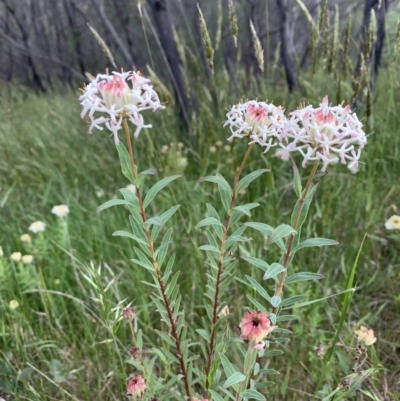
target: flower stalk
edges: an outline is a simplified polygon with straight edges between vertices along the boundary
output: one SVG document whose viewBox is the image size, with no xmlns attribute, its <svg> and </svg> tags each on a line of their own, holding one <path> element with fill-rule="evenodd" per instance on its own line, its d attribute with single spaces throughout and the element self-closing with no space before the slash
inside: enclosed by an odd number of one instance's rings
<svg viewBox="0 0 400 401">
<path fill-rule="evenodd" d="M 299 207 L 298 207 L 293 226 L 293 229 L 297 231 L 300 217 L 305 201 L 310 189 L 317 170 L 319 164 L 319 160 L 315 160 L 314 164 L 305 188 L 301 195 L 299 202 Z M 285 270 L 281 272 L 274 296 L 279 297 L 282 292 L 284 285 L 284 281 L 287 274 L 288 265 L 289 263 L 292 249 L 294 240 L 296 233 L 292 233 L 290 236 L 286 253 L 285 254 L 283 266 Z M 276 313 L 277 307 L 273 307 L 272 313 Z"/>
<path fill-rule="evenodd" d="M 191 393 L 187 376 L 187 371 L 179 338 L 177 327 L 166 290 L 164 282 L 162 278 L 161 271 L 156 258 L 155 254 L 153 241 L 152 241 L 149 229 L 144 228 L 144 230 L 148 245 L 152 262 L 154 268 L 161 293 L 171 327 L 171 333 L 174 340 L 183 380 L 186 394 L 189 399 L 191 399 Z M 130 157 L 130 161 L 133 177 L 136 181 L 137 175 L 135 165 L 132 145 L 131 141 L 129 127 L 125 118 L 123 120 L 123 125 L 127 141 L 128 149 Z M 136 193 L 139 205 L 140 213 L 144 224 L 147 220 L 140 189 L 138 185 L 136 188 Z"/>
<path fill-rule="evenodd" d="M 235 176 L 232 194 L 228 212 L 225 221 L 218 262 L 218 269 L 216 281 L 216 287 L 213 305 L 213 312 L 210 337 L 207 367 L 206 372 L 206 391 L 208 392 L 210 386 L 209 377 L 212 365 L 215 348 L 216 330 L 216 325 L 218 317 L 219 301 L 220 289 L 222 274 L 223 262 L 225 254 L 225 249 L 231 218 L 231 210 L 233 209 L 236 198 L 236 192 L 240 177 L 246 162 L 250 154 L 254 144 L 250 144 L 237 171 Z"/>
</svg>

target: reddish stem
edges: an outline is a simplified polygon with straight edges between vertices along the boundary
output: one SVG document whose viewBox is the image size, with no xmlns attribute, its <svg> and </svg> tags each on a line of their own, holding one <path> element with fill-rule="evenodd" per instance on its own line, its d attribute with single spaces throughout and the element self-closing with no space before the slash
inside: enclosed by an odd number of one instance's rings
<svg viewBox="0 0 400 401">
<path fill-rule="evenodd" d="M 177 329 L 176 322 L 174 318 L 169 299 L 167 295 L 164 282 L 161 275 L 161 271 L 155 256 L 153 240 L 152 242 L 150 232 L 148 229 L 144 229 L 153 265 L 157 278 L 160 290 L 168 316 L 171 327 L 172 336 L 174 340 L 178 356 L 180 366 L 183 377 L 184 385 L 186 394 L 189 400 L 191 399 L 191 393 L 187 376 L 187 372 L 183 357 L 181 346 Z M 124 129 L 126 136 L 130 158 L 130 162 L 133 176 L 135 180 L 137 176 L 134 160 L 133 151 L 131 142 L 129 128 L 125 118 L 123 122 Z M 140 188 L 136 185 L 136 193 L 138 200 L 140 212 L 143 223 L 147 221 L 142 199 Z"/>
<path fill-rule="evenodd" d="M 206 390 L 207 394 L 211 383 L 209 383 L 209 376 L 211 369 L 215 348 L 216 328 L 216 324 L 218 316 L 219 300 L 221 279 L 222 273 L 223 261 L 225 254 L 225 249 L 231 217 L 231 210 L 233 209 L 236 198 L 236 192 L 239 180 L 245 164 L 254 145 L 249 145 L 239 168 L 235 176 L 231 199 L 228 212 L 225 221 L 223 235 L 221 241 L 220 251 L 218 265 L 218 269 L 216 281 L 216 287 L 213 305 L 213 312 L 209 348 L 208 359 L 206 373 Z"/>
</svg>

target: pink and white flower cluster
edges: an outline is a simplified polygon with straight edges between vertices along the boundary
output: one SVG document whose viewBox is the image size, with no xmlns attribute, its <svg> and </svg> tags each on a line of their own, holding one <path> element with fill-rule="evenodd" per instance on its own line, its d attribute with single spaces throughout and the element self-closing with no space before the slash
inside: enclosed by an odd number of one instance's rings
<svg viewBox="0 0 400 401">
<path fill-rule="evenodd" d="M 310 105 L 291 112 L 287 118 L 283 109 L 263 102 L 250 101 L 243 104 L 235 105 L 227 114 L 227 120 L 224 126 L 229 125 L 233 136 L 227 139 L 250 137 L 249 144 L 256 143 L 266 148 L 264 153 L 274 146 L 278 146 L 286 152 L 299 152 L 303 157 L 302 165 L 304 169 L 310 161 L 322 161 L 322 171 L 326 171 L 328 165 L 340 162 L 347 165 L 353 173 L 358 170 L 361 151 L 367 142 L 367 138 L 355 113 L 351 112 L 349 105 L 330 106 L 327 95 L 317 109 Z"/>
<path fill-rule="evenodd" d="M 93 127 L 103 131 L 103 124 L 114 134 L 115 143 L 118 144 L 118 132 L 122 127 L 123 118 L 126 118 L 136 126 L 136 130 L 134 136 L 137 137 L 143 128 L 151 128 L 151 124 L 145 124 L 141 112 L 148 109 L 152 110 L 163 109 L 158 96 L 150 84 L 150 80 L 145 78 L 138 72 L 112 72 L 112 74 L 99 74 L 83 89 L 83 93 L 79 99 L 83 109 L 80 117 L 84 118 L 87 113 L 91 121 L 88 133 L 92 133 Z"/>
<path fill-rule="evenodd" d="M 230 142 L 235 137 L 239 138 L 248 137 L 252 140 L 250 143 L 256 143 L 265 148 L 264 154 L 272 147 L 278 144 L 276 140 L 277 127 L 283 126 L 283 124 L 286 119 L 283 108 L 274 106 L 273 104 L 269 104 L 252 100 L 247 102 L 234 105 L 227 114 L 227 120 L 224 125 L 224 127 L 229 125 L 232 135 L 228 139 Z"/>
</svg>

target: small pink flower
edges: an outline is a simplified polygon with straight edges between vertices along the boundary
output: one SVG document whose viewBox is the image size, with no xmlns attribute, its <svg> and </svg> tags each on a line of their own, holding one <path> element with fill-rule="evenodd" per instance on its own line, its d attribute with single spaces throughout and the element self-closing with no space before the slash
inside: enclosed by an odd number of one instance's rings
<svg viewBox="0 0 400 401">
<path fill-rule="evenodd" d="M 135 376 L 130 377 L 127 384 L 127 396 L 132 397 L 135 399 L 141 398 L 144 394 L 146 390 L 146 383 L 144 379 L 139 375 L 135 375 Z"/>
<path fill-rule="evenodd" d="M 245 312 L 245 313 L 240 324 L 241 333 L 242 333 L 240 337 L 243 339 L 247 339 L 254 344 L 258 344 L 264 340 L 270 332 L 277 328 L 277 326 L 271 326 L 271 322 L 266 313 L 262 312 L 254 311 L 252 312 Z"/>
</svg>

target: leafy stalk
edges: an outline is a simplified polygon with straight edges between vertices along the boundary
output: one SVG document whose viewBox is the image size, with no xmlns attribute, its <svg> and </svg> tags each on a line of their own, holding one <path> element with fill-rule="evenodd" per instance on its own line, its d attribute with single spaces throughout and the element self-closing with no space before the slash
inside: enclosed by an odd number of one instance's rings
<svg viewBox="0 0 400 401">
<path fill-rule="evenodd" d="M 216 286 L 213 305 L 213 312 L 210 338 L 208 350 L 208 359 L 206 373 L 206 389 L 207 393 L 211 384 L 209 381 L 209 375 L 211 370 L 215 348 L 216 330 L 216 325 L 218 316 L 219 302 L 220 289 L 222 274 L 223 262 L 225 254 L 225 250 L 231 218 L 231 214 L 236 198 L 236 192 L 240 177 L 246 162 L 250 154 L 254 144 L 250 144 L 244 156 L 240 166 L 236 173 L 228 212 L 225 221 L 222 239 L 221 238 L 221 243 L 218 264 L 218 268 L 216 282 Z"/>
<path fill-rule="evenodd" d="M 314 164 L 314 165 L 309 177 L 305 188 L 301 195 L 293 226 L 294 230 L 298 229 L 299 222 L 301 214 L 305 201 L 310 189 L 318 167 L 319 161 L 318 159 Z M 293 244 L 296 234 L 296 232 L 293 232 L 290 236 L 286 252 L 284 258 L 283 266 L 285 269 L 280 274 L 279 280 L 275 292 L 275 296 L 279 297 L 283 289 L 284 283 L 285 278 L 287 274 L 287 270 L 291 255 Z M 277 309 L 277 306 L 274 306 L 272 311 L 275 313 Z"/>
<path fill-rule="evenodd" d="M 156 275 L 159 287 L 168 316 L 171 327 L 172 336 L 174 340 L 178 358 L 183 378 L 186 395 L 191 399 L 191 393 L 188 380 L 187 372 L 178 333 L 177 324 L 173 314 L 170 301 L 166 291 L 166 287 L 162 278 L 161 271 L 155 254 L 153 241 L 152 241 L 149 229 L 144 227 L 144 230 L 152 262 Z M 134 180 L 137 180 L 137 174 L 135 166 L 134 158 L 129 129 L 126 119 L 123 119 L 123 125 L 126 137 L 130 159 L 131 168 Z M 136 193 L 138 200 L 140 213 L 144 224 L 147 220 L 141 193 L 139 186 L 136 186 Z"/>
</svg>

